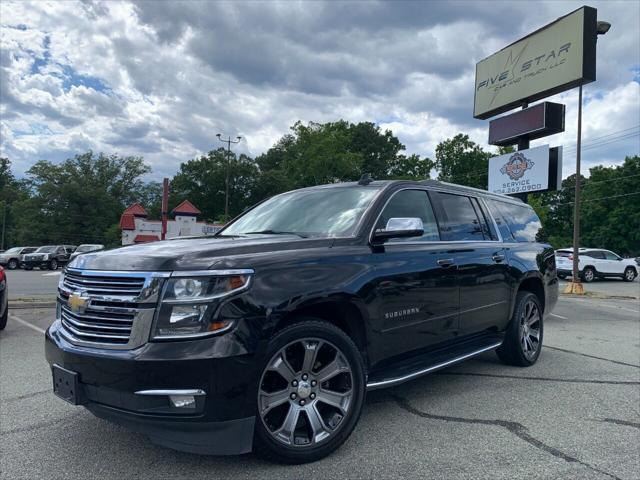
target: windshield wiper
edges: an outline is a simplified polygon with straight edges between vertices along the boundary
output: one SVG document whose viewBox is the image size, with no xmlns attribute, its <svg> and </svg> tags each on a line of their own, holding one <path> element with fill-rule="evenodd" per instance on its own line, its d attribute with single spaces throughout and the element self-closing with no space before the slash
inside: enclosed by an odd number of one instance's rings
<svg viewBox="0 0 640 480">
<path fill-rule="evenodd" d="M 283 231 L 279 231 L 269 229 L 265 230 L 252 232 L 243 232 L 244 235 L 261 234 L 283 235 L 295 235 L 301 238 L 309 238 L 307 237 L 309 236 L 294 232 Z"/>
</svg>

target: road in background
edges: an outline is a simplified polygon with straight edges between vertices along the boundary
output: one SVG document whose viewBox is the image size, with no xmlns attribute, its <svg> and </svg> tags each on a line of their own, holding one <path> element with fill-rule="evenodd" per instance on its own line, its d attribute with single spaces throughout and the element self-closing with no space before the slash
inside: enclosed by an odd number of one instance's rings
<svg viewBox="0 0 640 480">
<path fill-rule="evenodd" d="M 56 294 L 59 277 L 61 269 L 55 271 L 34 269 L 29 271 L 19 269 L 15 270 L 5 270 L 7 276 L 9 288 L 9 300 L 54 298 Z"/>
<path fill-rule="evenodd" d="M 30 271 L 20 270 L 11 271 L 7 270 L 7 275 L 10 287 L 10 299 L 14 299 L 35 298 L 40 299 L 48 297 L 52 298 L 55 297 L 59 276 L 62 269 L 55 271 L 43 270 L 34 270 Z M 612 279 L 598 280 L 589 284 L 585 284 L 585 288 L 587 292 L 607 296 L 619 296 L 640 299 L 640 278 L 636 278 L 634 282 L 628 283 L 618 279 Z M 567 282 L 560 280 L 560 287 L 562 292 Z"/>
<path fill-rule="evenodd" d="M 532 479 L 536 478 L 637 479 L 640 465 L 637 453 L 640 449 L 640 317 L 638 301 L 563 297 L 545 324 L 545 346 L 538 364 L 526 369 L 503 366 L 491 352 L 465 363 L 391 389 L 371 392 L 356 430 L 344 446 L 329 458 L 304 466 L 284 466 L 267 463 L 252 455 L 236 457 L 209 457 L 181 453 L 153 445 L 146 437 L 96 418 L 82 408 L 66 404 L 51 393 L 50 371 L 43 357 L 43 331 L 53 319 L 53 309 L 12 309 L 7 329 L 0 334 L 0 392 L 1 414 L 0 471 L 4 479 L 59 478 L 105 479 L 136 478 L 242 479 L 359 478 L 463 478 Z"/>
</svg>

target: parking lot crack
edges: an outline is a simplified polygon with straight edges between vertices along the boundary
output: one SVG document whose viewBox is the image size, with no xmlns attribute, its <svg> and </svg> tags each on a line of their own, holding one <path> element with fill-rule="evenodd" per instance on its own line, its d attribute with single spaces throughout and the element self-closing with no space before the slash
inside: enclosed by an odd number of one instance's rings
<svg viewBox="0 0 640 480">
<path fill-rule="evenodd" d="M 431 414 L 418 409 L 412 406 L 408 400 L 400 396 L 392 395 L 391 396 L 399 407 L 412 414 L 426 419 L 468 424 L 495 426 L 501 427 L 538 449 L 550 454 L 555 457 L 570 463 L 577 463 L 595 472 L 617 480 L 621 478 L 602 470 L 547 444 L 531 435 L 526 427 L 518 422 L 503 420 L 497 420 L 469 418 Z"/>
<path fill-rule="evenodd" d="M 638 428 L 640 429 L 640 423 L 633 422 L 619 419 L 607 418 L 605 418 L 601 421 L 608 423 L 625 426 L 631 427 Z"/>
<path fill-rule="evenodd" d="M 632 386 L 640 385 L 640 381 L 626 381 L 604 380 L 580 379 L 566 379 L 542 377 L 494 374 L 470 372 L 438 372 L 437 375 L 448 376 L 472 376 L 498 378 L 502 378 L 523 380 L 546 381 L 550 382 L 569 383 L 599 384 L 614 385 L 634 385 Z"/>
<path fill-rule="evenodd" d="M 32 397 L 41 395 L 52 392 L 51 388 L 48 389 L 34 392 L 31 393 L 18 396 L 10 397 L 2 401 L 5 403 L 9 403 L 21 400 L 24 400 Z"/>
<path fill-rule="evenodd" d="M 638 368 L 640 368 L 640 365 L 633 364 L 615 360 L 610 359 L 596 356 L 587 354 L 580 352 L 575 351 L 547 345 L 544 345 L 544 348 L 546 348 L 582 356 L 595 359 L 601 360 L 620 365 L 628 366 Z"/>
</svg>

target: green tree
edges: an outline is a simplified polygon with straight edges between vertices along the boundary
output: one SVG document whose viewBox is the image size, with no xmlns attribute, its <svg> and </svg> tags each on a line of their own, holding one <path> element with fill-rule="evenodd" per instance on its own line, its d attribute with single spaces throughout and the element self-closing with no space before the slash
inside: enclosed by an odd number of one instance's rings
<svg viewBox="0 0 640 480">
<path fill-rule="evenodd" d="M 29 189 L 30 196 L 14 203 L 12 209 L 21 213 L 16 218 L 16 235 L 21 244 L 65 243 L 74 244 L 93 242 L 112 243 L 114 239 L 107 236 L 107 231 L 117 223 L 124 208 L 140 199 L 140 192 L 144 190 L 145 185 L 141 177 L 151 170 L 140 157 L 122 157 L 114 155 L 95 154 L 91 151 L 58 164 L 41 160 L 28 170 L 25 183 Z"/>
<path fill-rule="evenodd" d="M 174 207 L 185 199 L 189 200 L 201 210 L 204 218 L 211 221 L 216 220 L 224 221 L 225 191 L 225 182 L 227 167 L 229 174 L 229 212 L 231 217 L 240 213 L 252 202 L 259 171 L 255 162 L 250 158 L 244 155 L 237 157 L 235 153 L 231 154 L 227 165 L 227 154 L 225 148 L 219 148 L 202 157 L 190 160 L 181 164 L 178 172 L 174 177 L 171 183 L 170 208 Z"/>
<path fill-rule="evenodd" d="M 270 149 L 256 159 L 262 177 L 257 185 L 255 198 L 266 192 L 273 194 L 289 189 L 342 181 L 355 181 L 364 173 L 370 173 L 374 179 L 423 179 L 428 178 L 434 163 L 429 159 L 414 155 L 407 156 L 402 153 L 406 148 L 389 130 L 383 131 L 370 121 L 354 124 L 341 120 L 322 124 L 312 122 L 306 125 L 299 121 L 290 128 L 292 132 L 284 136 Z"/>
<path fill-rule="evenodd" d="M 11 161 L 7 158 L 0 158 L 0 248 L 5 248 L 17 246 L 18 240 L 16 228 L 16 219 L 20 217 L 20 213 L 14 206 L 15 204 L 28 198 L 29 192 L 24 182 L 16 180 L 11 169 Z"/>
<path fill-rule="evenodd" d="M 458 134 L 456 136 L 439 143 L 436 148 L 436 154 L 435 167 L 438 172 L 438 180 L 484 189 L 488 187 L 488 161 L 492 154 L 483 150 L 479 145 L 470 140 L 468 135 Z"/>
</svg>

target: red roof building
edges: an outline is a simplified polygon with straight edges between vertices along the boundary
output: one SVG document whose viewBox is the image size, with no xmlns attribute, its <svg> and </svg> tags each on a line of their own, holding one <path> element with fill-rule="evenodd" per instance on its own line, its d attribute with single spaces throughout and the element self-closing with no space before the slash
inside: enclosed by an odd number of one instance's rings
<svg viewBox="0 0 640 480">
<path fill-rule="evenodd" d="M 122 213 L 120 221 L 120 226 L 121 230 L 135 230 L 135 218 L 133 214 Z"/>
<path fill-rule="evenodd" d="M 134 239 L 134 243 L 143 243 L 157 241 L 160 239 L 157 235 L 143 234 L 138 234 Z"/>
<path fill-rule="evenodd" d="M 162 221 L 147 219 L 147 212 L 141 204 L 137 203 L 127 208 L 121 215 L 120 222 L 122 241 L 123 245 L 156 241 L 161 239 Z M 196 236 L 211 235 L 221 229 L 221 225 L 198 222 L 196 217 L 202 212 L 187 199 L 173 209 L 174 219 L 167 221 L 167 229 L 166 238 L 169 239 L 190 236 Z"/>
<path fill-rule="evenodd" d="M 196 216 L 202 213 L 198 208 L 196 208 L 189 200 L 185 200 L 172 210 L 173 215 L 192 215 Z"/>
<path fill-rule="evenodd" d="M 137 217 L 147 217 L 148 214 L 142 205 L 138 203 L 136 203 L 126 208 L 122 215 L 125 215 L 130 214 Z"/>
</svg>

